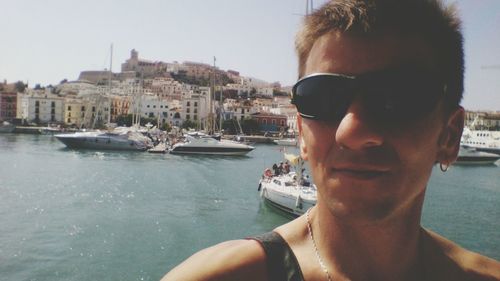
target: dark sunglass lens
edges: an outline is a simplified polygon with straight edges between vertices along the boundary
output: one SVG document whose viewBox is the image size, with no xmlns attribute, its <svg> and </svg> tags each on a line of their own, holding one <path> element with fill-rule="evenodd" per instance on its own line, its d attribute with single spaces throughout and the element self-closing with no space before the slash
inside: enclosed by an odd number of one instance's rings
<svg viewBox="0 0 500 281">
<path fill-rule="evenodd" d="M 420 120 L 434 109 L 443 94 L 441 90 L 441 84 L 427 74 L 415 70 L 411 71 L 403 71 L 388 73 L 371 78 L 367 86 L 366 105 L 374 121 L 382 125 L 390 127 L 396 127 L 404 124 L 408 124 Z"/>
<path fill-rule="evenodd" d="M 301 81 L 297 84 L 294 93 L 294 103 L 303 117 L 332 122 L 338 121 L 344 115 L 347 108 L 349 96 L 348 93 L 348 78 L 332 75 L 318 75 L 316 76 L 312 76 Z"/>
</svg>

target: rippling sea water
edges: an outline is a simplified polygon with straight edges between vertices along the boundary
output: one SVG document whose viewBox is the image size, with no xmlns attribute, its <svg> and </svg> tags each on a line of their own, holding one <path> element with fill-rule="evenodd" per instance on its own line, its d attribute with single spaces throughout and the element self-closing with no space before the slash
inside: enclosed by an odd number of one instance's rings
<svg viewBox="0 0 500 281">
<path fill-rule="evenodd" d="M 0 280 L 158 280 L 171 268 L 198 250 L 225 240 L 241 238 L 268 231 L 290 219 L 261 203 L 257 190 L 258 181 L 264 168 L 282 160 L 282 153 L 278 146 L 260 145 L 245 157 L 220 157 L 161 155 L 138 152 L 105 152 L 68 150 L 52 136 L 0 134 Z M 470 249 L 500 260 L 500 166 L 455 166 L 445 174 L 435 170 L 430 182 L 424 209 L 422 224 Z"/>
</svg>

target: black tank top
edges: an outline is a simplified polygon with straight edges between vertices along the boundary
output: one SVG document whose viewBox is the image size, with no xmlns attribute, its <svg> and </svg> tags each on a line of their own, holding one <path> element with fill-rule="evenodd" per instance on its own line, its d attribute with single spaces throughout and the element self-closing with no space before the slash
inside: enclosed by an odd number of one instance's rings
<svg viewBox="0 0 500 281">
<path fill-rule="evenodd" d="M 303 281 L 304 279 L 299 265 L 296 258 L 291 249 L 284 239 L 276 232 L 269 232 L 267 233 L 248 238 L 258 241 L 262 246 L 266 254 L 266 260 L 269 276 L 269 280 L 276 281 Z"/>
</svg>

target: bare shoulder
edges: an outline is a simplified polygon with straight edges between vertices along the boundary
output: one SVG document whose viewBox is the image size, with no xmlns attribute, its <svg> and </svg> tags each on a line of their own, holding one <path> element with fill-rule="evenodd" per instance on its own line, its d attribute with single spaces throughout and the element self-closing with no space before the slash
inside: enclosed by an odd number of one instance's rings
<svg viewBox="0 0 500 281">
<path fill-rule="evenodd" d="M 163 277 L 162 281 L 197 280 L 195 281 L 210 280 L 267 280 L 267 270 L 265 260 L 265 252 L 258 242 L 251 240 L 234 240 L 221 243 L 198 252 L 173 269 Z"/>
<path fill-rule="evenodd" d="M 445 277 L 449 278 L 453 275 L 453 280 L 496 280 L 500 281 L 500 262 L 495 260 L 463 248 L 451 241 L 429 230 L 425 230 L 426 236 L 426 243 L 425 257 L 431 270 L 429 271 L 436 273 L 438 278 Z"/>
</svg>

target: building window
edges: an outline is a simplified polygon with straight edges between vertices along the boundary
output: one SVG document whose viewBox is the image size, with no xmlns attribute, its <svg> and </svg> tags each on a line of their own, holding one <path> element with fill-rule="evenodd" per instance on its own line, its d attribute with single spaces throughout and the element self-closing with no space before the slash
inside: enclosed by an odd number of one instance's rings
<svg viewBox="0 0 500 281">
<path fill-rule="evenodd" d="M 190 113 L 190 108 L 187 108 L 186 111 L 188 113 Z"/>
<path fill-rule="evenodd" d="M 194 106 L 197 107 L 197 102 L 194 102 Z"/>
<path fill-rule="evenodd" d="M 69 111 L 71 111 L 71 106 L 68 106 L 67 109 Z"/>
<path fill-rule="evenodd" d="M 53 100 L 51 103 L 51 107 L 55 107 L 55 102 Z"/>
<path fill-rule="evenodd" d="M 186 115 L 186 120 L 190 120 L 190 115 Z"/>
<path fill-rule="evenodd" d="M 187 102 L 187 106 L 190 106 L 190 102 L 188 100 Z"/>
<path fill-rule="evenodd" d="M 35 106 L 39 106 L 40 104 L 40 102 L 39 101 L 35 101 Z"/>
<path fill-rule="evenodd" d="M 274 119 L 272 119 L 272 125 L 276 125 L 276 120 Z"/>
<path fill-rule="evenodd" d="M 195 107 L 194 112 L 195 113 L 197 113 L 197 109 Z"/>
<path fill-rule="evenodd" d="M 198 120 L 198 119 L 197 115 L 194 115 L 193 118 L 194 120 Z"/>
</svg>

